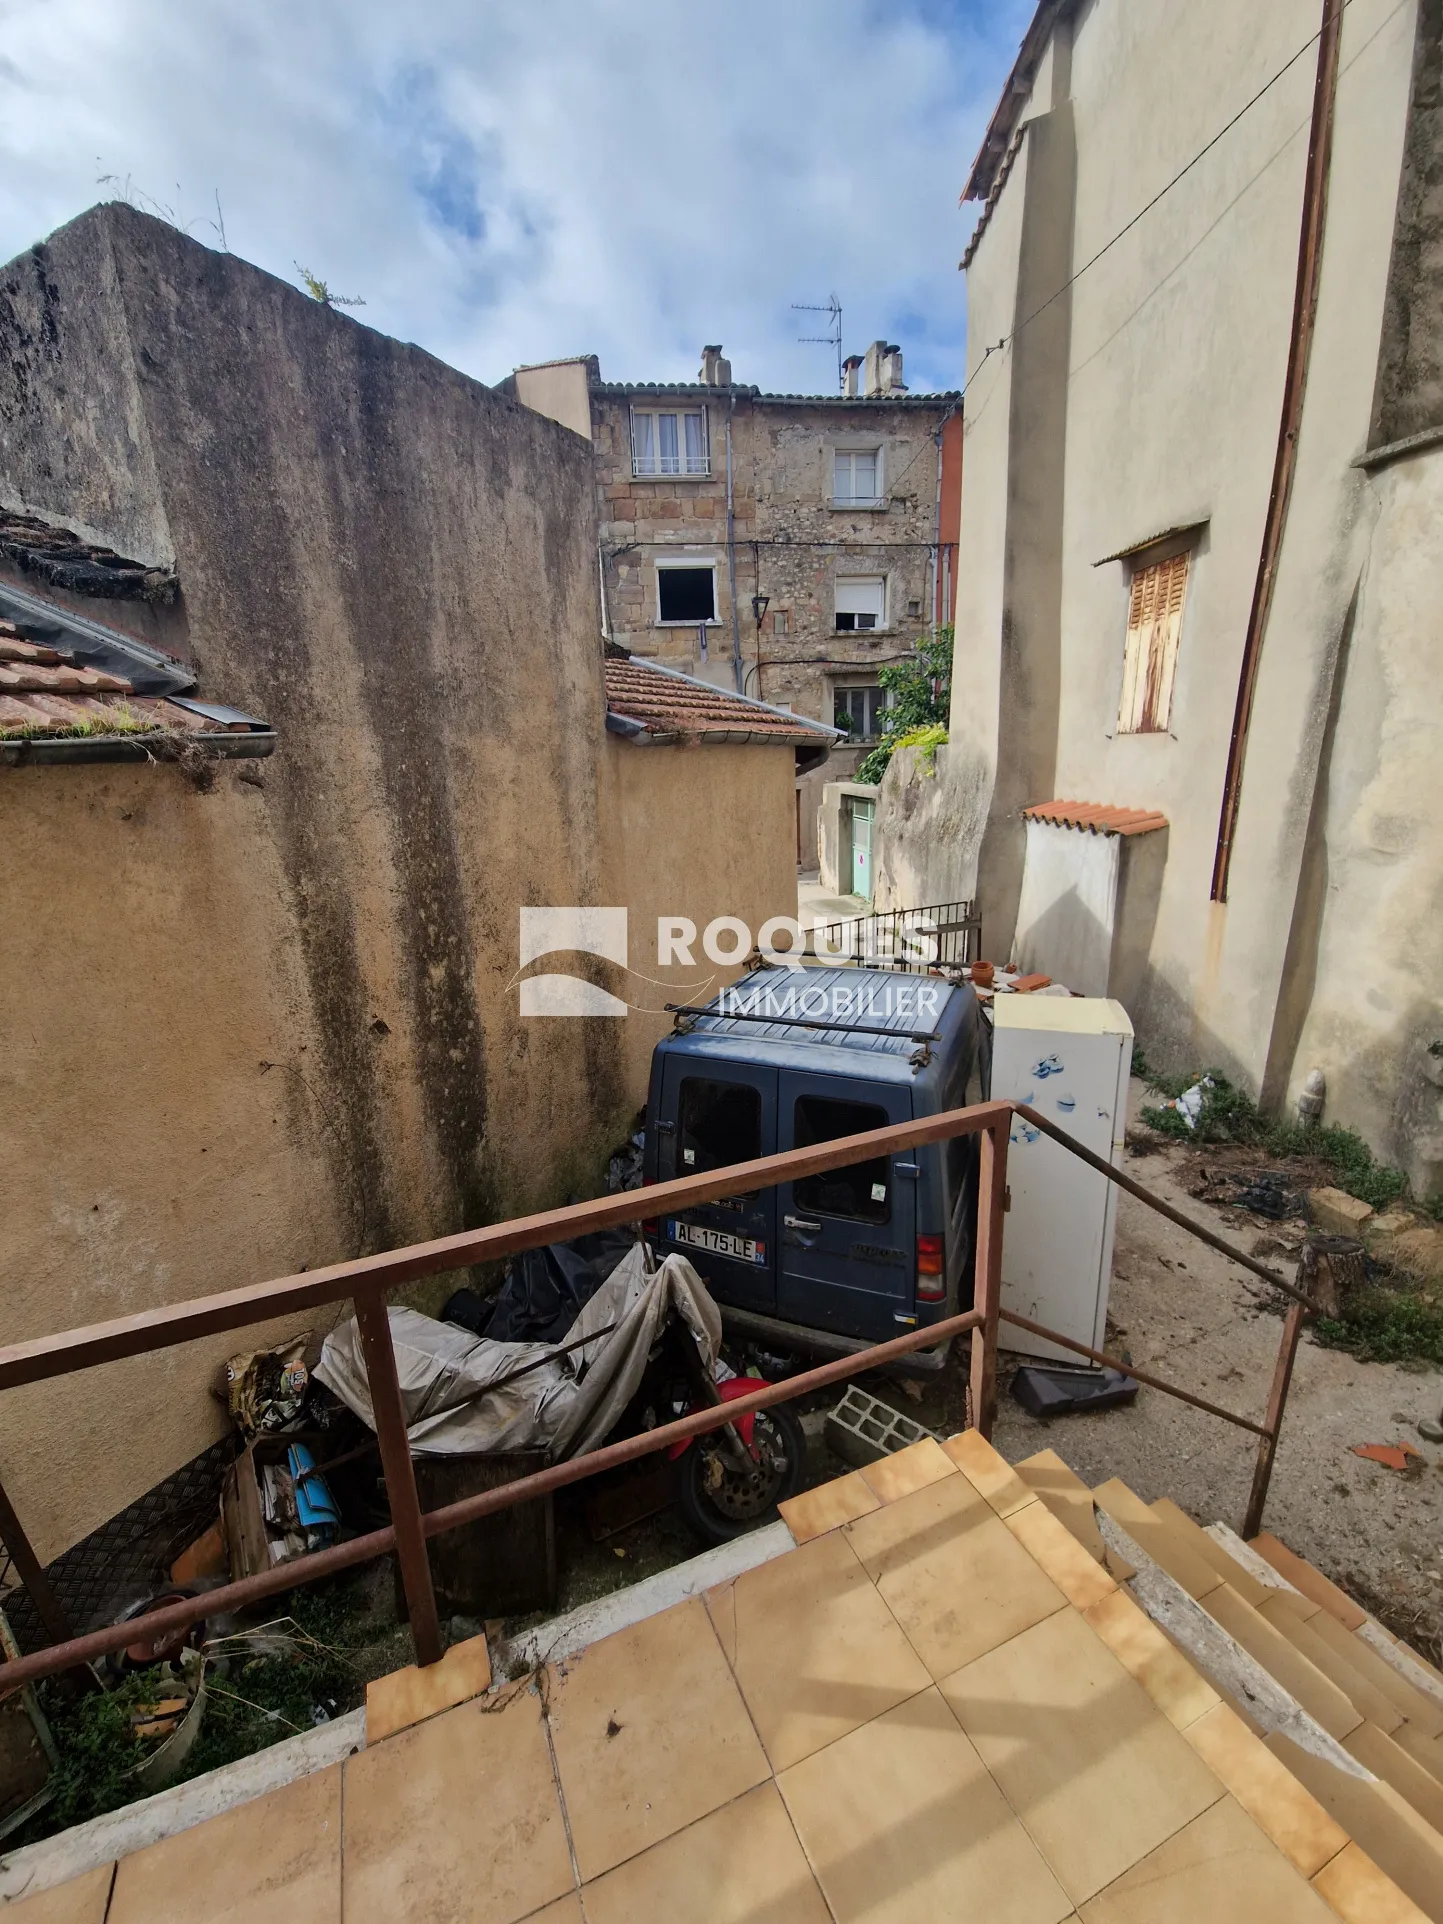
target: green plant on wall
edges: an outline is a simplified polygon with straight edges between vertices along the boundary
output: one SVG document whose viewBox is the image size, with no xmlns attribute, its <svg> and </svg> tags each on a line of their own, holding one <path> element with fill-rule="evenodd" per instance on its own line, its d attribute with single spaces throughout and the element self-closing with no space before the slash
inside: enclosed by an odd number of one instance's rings
<svg viewBox="0 0 1443 1924">
<path fill-rule="evenodd" d="M 294 265 L 309 295 L 318 302 L 329 307 L 358 307 L 366 304 L 363 298 L 343 296 L 333 293 L 326 282 L 296 261 Z"/>
<path fill-rule="evenodd" d="M 924 750 L 923 761 L 928 773 L 934 772 L 936 748 L 948 740 L 954 629 L 949 623 L 917 643 L 910 658 L 880 668 L 878 680 L 891 699 L 884 713 L 882 738 L 859 765 L 855 778 L 861 783 L 879 783 L 898 747 L 917 746 Z"/>
</svg>

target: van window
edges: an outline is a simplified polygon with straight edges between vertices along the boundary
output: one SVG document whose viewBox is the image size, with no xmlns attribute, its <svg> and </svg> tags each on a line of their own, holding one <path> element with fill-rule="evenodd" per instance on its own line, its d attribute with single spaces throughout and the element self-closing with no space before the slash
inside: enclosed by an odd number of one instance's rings
<svg viewBox="0 0 1443 1924">
<path fill-rule="evenodd" d="M 882 1224 L 890 1220 L 890 1158 L 886 1156 L 808 1177 L 794 1184 L 794 1195 L 798 1207 L 823 1214 Z M 797 1098 L 794 1114 L 794 1143 L 798 1149 L 887 1126 L 888 1116 L 880 1106 L 808 1095 Z"/>
<path fill-rule="evenodd" d="M 682 1082 L 680 1095 L 678 1175 L 690 1175 L 758 1158 L 761 1154 L 761 1095 L 756 1086 L 688 1077 Z"/>
</svg>

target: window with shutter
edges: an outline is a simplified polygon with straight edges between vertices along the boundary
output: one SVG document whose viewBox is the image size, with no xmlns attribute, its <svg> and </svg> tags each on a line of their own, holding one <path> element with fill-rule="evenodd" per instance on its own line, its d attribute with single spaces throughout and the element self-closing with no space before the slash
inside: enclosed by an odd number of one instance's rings
<svg viewBox="0 0 1443 1924">
<path fill-rule="evenodd" d="M 1185 552 L 1134 571 L 1131 587 L 1118 722 L 1118 733 L 1167 732 L 1190 557 Z"/>
</svg>

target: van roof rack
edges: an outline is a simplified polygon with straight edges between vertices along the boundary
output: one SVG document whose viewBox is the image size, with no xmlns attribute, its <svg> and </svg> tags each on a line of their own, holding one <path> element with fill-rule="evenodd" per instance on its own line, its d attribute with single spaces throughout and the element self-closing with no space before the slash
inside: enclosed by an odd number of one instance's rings
<svg viewBox="0 0 1443 1924">
<path fill-rule="evenodd" d="M 923 1045 L 940 1040 L 940 1031 L 913 1032 L 897 1028 L 831 1020 L 827 1021 L 791 1016 L 666 1003 L 663 1008 L 674 1015 L 691 1018 L 708 1017 L 722 1021 L 746 1021 L 783 1026 L 795 1026 L 822 1032 L 856 1033 L 909 1040 Z"/>
</svg>

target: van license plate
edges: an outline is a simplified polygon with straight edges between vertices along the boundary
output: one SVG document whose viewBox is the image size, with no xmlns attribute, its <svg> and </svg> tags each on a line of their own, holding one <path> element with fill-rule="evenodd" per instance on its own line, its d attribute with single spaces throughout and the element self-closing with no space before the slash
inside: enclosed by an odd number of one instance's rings
<svg viewBox="0 0 1443 1924">
<path fill-rule="evenodd" d="M 765 1241 L 747 1238 L 674 1219 L 667 1222 L 667 1233 L 669 1240 L 701 1249 L 711 1253 L 764 1267 L 768 1259 Z"/>
</svg>

